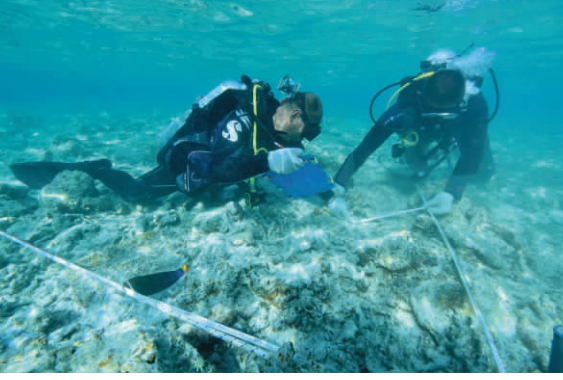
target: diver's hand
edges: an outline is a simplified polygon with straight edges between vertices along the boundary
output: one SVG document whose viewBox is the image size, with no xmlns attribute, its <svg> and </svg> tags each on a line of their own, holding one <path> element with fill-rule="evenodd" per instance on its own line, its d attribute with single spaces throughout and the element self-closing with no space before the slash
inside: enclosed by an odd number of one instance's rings
<svg viewBox="0 0 563 380">
<path fill-rule="evenodd" d="M 438 194 L 424 204 L 424 207 L 428 209 L 432 213 L 436 215 L 445 215 L 451 212 L 452 206 L 453 206 L 454 196 L 447 192 L 443 192 Z"/>
<path fill-rule="evenodd" d="M 348 218 L 349 214 L 346 203 L 344 197 L 345 191 L 344 187 L 337 184 L 331 191 L 334 193 L 334 197 L 329 201 L 328 206 L 331 212 L 334 216 L 344 218 Z"/>
<path fill-rule="evenodd" d="M 268 163 L 270 171 L 280 174 L 289 174 L 296 171 L 305 165 L 305 161 L 301 157 L 303 154 L 303 149 L 297 148 L 283 148 L 268 153 Z"/>
</svg>

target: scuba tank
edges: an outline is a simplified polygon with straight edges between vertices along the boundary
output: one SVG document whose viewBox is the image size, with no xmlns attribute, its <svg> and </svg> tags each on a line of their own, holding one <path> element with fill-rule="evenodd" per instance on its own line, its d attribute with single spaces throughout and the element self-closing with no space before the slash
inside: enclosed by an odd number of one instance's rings
<svg viewBox="0 0 563 380">
<path fill-rule="evenodd" d="M 229 80 L 221 83 L 205 96 L 198 99 L 189 110 L 186 110 L 182 118 L 175 118 L 169 124 L 158 136 L 160 149 L 157 155 L 157 162 L 165 167 L 166 155 L 174 145 L 184 141 L 193 142 L 205 146 L 209 145 L 209 132 L 230 112 L 238 108 L 246 111 L 254 118 L 252 91 L 254 85 L 260 85 L 259 95 L 257 99 L 259 115 L 266 113 L 272 106 L 277 107 L 278 103 L 271 93 L 269 85 L 262 82 L 252 81 L 248 76 L 242 75 L 241 81 Z M 259 123 L 263 128 L 267 128 L 263 123 Z M 259 140 L 266 140 L 262 135 Z"/>
<path fill-rule="evenodd" d="M 158 134 L 158 138 L 161 149 L 173 139 L 177 135 L 189 134 L 190 130 L 194 129 L 195 120 L 200 121 L 203 113 L 207 113 L 209 108 L 213 108 L 214 102 L 224 94 L 230 91 L 243 91 L 247 90 L 247 86 L 245 84 L 232 80 L 222 82 L 222 83 L 209 92 L 206 96 L 202 97 L 193 104 L 192 108 L 185 111 L 182 117 L 178 117 L 172 120 L 166 128 Z"/>
<path fill-rule="evenodd" d="M 188 108 L 183 114 L 183 115 L 175 118 L 161 131 L 157 135 L 157 141 L 159 148 L 162 148 L 174 135 L 183 125 L 185 120 L 188 118 L 192 110 Z"/>
</svg>

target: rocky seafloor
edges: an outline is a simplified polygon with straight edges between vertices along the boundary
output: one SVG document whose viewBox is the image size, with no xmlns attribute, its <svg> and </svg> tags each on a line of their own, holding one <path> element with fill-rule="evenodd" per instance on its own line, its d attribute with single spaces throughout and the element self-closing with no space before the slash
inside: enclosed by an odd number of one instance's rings
<svg viewBox="0 0 563 380">
<path fill-rule="evenodd" d="M 290 200 L 263 179 L 258 185 L 270 195 L 257 210 L 247 208 L 236 185 L 215 194 L 191 199 L 179 193 L 143 206 L 127 203 L 82 172 L 63 172 L 40 191 L 25 188 L 9 173 L 9 163 L 38 160 L 75 161 L 109 157 L 117 168 L 139 175 L 153 167 L 156 153 L 155 135 L 170 115 L 166 110 L 125 115 L 108 112 L 40 113 L 32 117 L 22 111 L 0 111 L 0 228 L 80 266 L 119 283 L 136 275 L 172 270 L 187 262 L 191 270 L 173 286 L 154 298 L 279 345 L 289 341 L 308 364 L 284 363 L 261 359 L 166 314 L 118 294 L 107 287 L 2 238 L 0 246 L 0 372 L 46 371 L 125 372 L 347 371 L 485 372 L 498 370 L 491 351 L 438 230 L 427 213 L 414 213 L 368 223 L 358 223 L 361 219 L 419 206 L 422 202 L 412 183 L 394 174 L 388 146 L 382 147 L 354 177 L 355 186 L 346 193 L 350 219 L 332 216 L 318 199 Z M 516 135 L 500 144 L 490 132 L 498 173 L 489 183 L 469 187 L 451 214 L 440 219 L 508 371 L 529 372 L 546 371 L 553 325 L 563 323 L 561 229 L 563 223 L 561 175 L 555 142 Z M 362 125 L 363 121 L 327 117 L 322 137 L 306 147 L 332 175 L 365 131 L 345 132 L 341 125 Z M 427 197 L 442 189 L 445 180 L 439 173 L 422 184 L 422 191 Z"/>
</svg>

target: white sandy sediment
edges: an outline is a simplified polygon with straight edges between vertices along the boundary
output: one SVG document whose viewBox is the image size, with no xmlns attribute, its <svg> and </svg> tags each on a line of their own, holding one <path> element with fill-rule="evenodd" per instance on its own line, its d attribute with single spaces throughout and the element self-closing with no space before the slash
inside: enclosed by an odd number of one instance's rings
<svg viewBox="0 0 563 380">
<path fill-rule="evenodd" d="M 125 202 L 80 172 L 64 172 L 38 193 L 17 186 L 6 165 L 2 167 L 0 228 L 118 283 L 136 275 L 176 269 L 186 262 L 191 269 L 179 282 L 155 298 L 276 344 L 292 341 L 296 351 L 312 363 L 308 366 L 274 364 L 227 345 L 190 326 L 108 291 L 104 287 L 5 241 L 0 241 L 0 332 L 0 371 L 23 371 L 270 371 L 274 370 L 409 371 L 496 371 L 496 366 L 447 251 L 431 219 L 425 213 L 413 213 L 362 224 L 331 216 L 318 200 L 290 200 L 267 184 L 261 185 L 273 195 L 257 211 L 246 208 L 243 199 L 229 199 L 230 189 L 219 199 L 189 199 L 179 193 L 149 205 L 139 206 Z M 486 185 L 470 186 L 451 214 L 440 219 L 448 238 L 457 252 L 470 287 L 480 307 L 508 371 L 546 371 L 552 328 L 563 314 L 560 301 L 561 243 L 556 236 L 561 210 L 561 190 L 556 184 L 528 178 L 541 170 L 560 175 L 559 165 L 524 169 L 537 163 L 538 158 L 513 156 L 510 145 L 496 145 L 491 137 L 499 168 L 498 176 Z M 156 150 L 154 136 L 143 132 L 139 119 L 113 119 L 109 113 L 104 120 L 105 129 L 87 130 L 99 115 L 60 118 L 65 127 L 37 140 L 23 142 L 24 136 L 12 135 L 13 145 L 0 153 L 3 163 L 46 159 L 68 161 L 109 157 L 116 166 L 138 175 L 152 166 Z M 414 187 L 387 172 L 394 166 L 387 144 L 354 175 L 355 186 L 344 195 L 353 221 L 421 206 Z M 334 127 L 324 130 L 322 139 L 307 148 L 332 175 L 362 134 L 343 135 Z M 421 188 L 427 197 L 444 187 L 443 175 L 425 181 Z M 40 121 L 46 133 L 55 116 Z M 139 131 L 132 138 L 126 123 Z M 1 128 L 17 128 L 11 123 Z M 328 120 L 337 126 L 341 120 Z"/>
</svg>

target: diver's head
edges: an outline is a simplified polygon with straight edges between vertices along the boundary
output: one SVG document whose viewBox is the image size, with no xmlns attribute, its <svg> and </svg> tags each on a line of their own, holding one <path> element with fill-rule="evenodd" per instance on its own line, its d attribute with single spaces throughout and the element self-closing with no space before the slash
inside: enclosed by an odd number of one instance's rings
<svg viewBox="0 0 563 380">
<path fill-rule="evenodd" d="M 465 79 L 465 101 L 470 96 L 478 94 L 483 81 L 483 75 L 490 69 L 493 58 L 495 54 L 482 47 L 479 47 L 466 54 L 465 51 L 460 55 L 456 54 L 453 50 L 447 49 L 441 49 L 437 50 L 420 63 L 421 73 L 434 72 L 445 69 L 452 70 L 459 70 Z"/>
<path fill-rule="evenodd" d="M 449 109 L 457 107 L 463 102 L 465 93 L 465 79 L 462 73 L 458 70 L 454 70 L 450 69 L 451 63 L 458 57 L 454 51 L 449 49 L 439 49 L 433 53 L 420 63 L 420 68 L 422 73 L 435 72 L 425 82 L 422 97 L 426 105 L 439 109 Z"/>
<path fill-rule="evenodd" d="M 422 96 L 423 101 L 429 106 L 438 109 L 449 109 L 456 108 L 462 105 L 465 95 L 466 80 L 463 75 L 459 70 L 442 69 L 437 71 L 427 79 L 423 89 Z"/>
<path fill-rule="evenodd" d="M 302 137 L 310 141 L 317 137 L 321 130 L 320 124 L 323 114 L 322 102 L 318 96 L 309 92 L 298 92 L 293 96 L 285 99 L 277 109 L 273 117 L 274 128 L 276 132 L 281 133 L 284 139 L 290 141 L 301 141 Z"/>
</svg>

